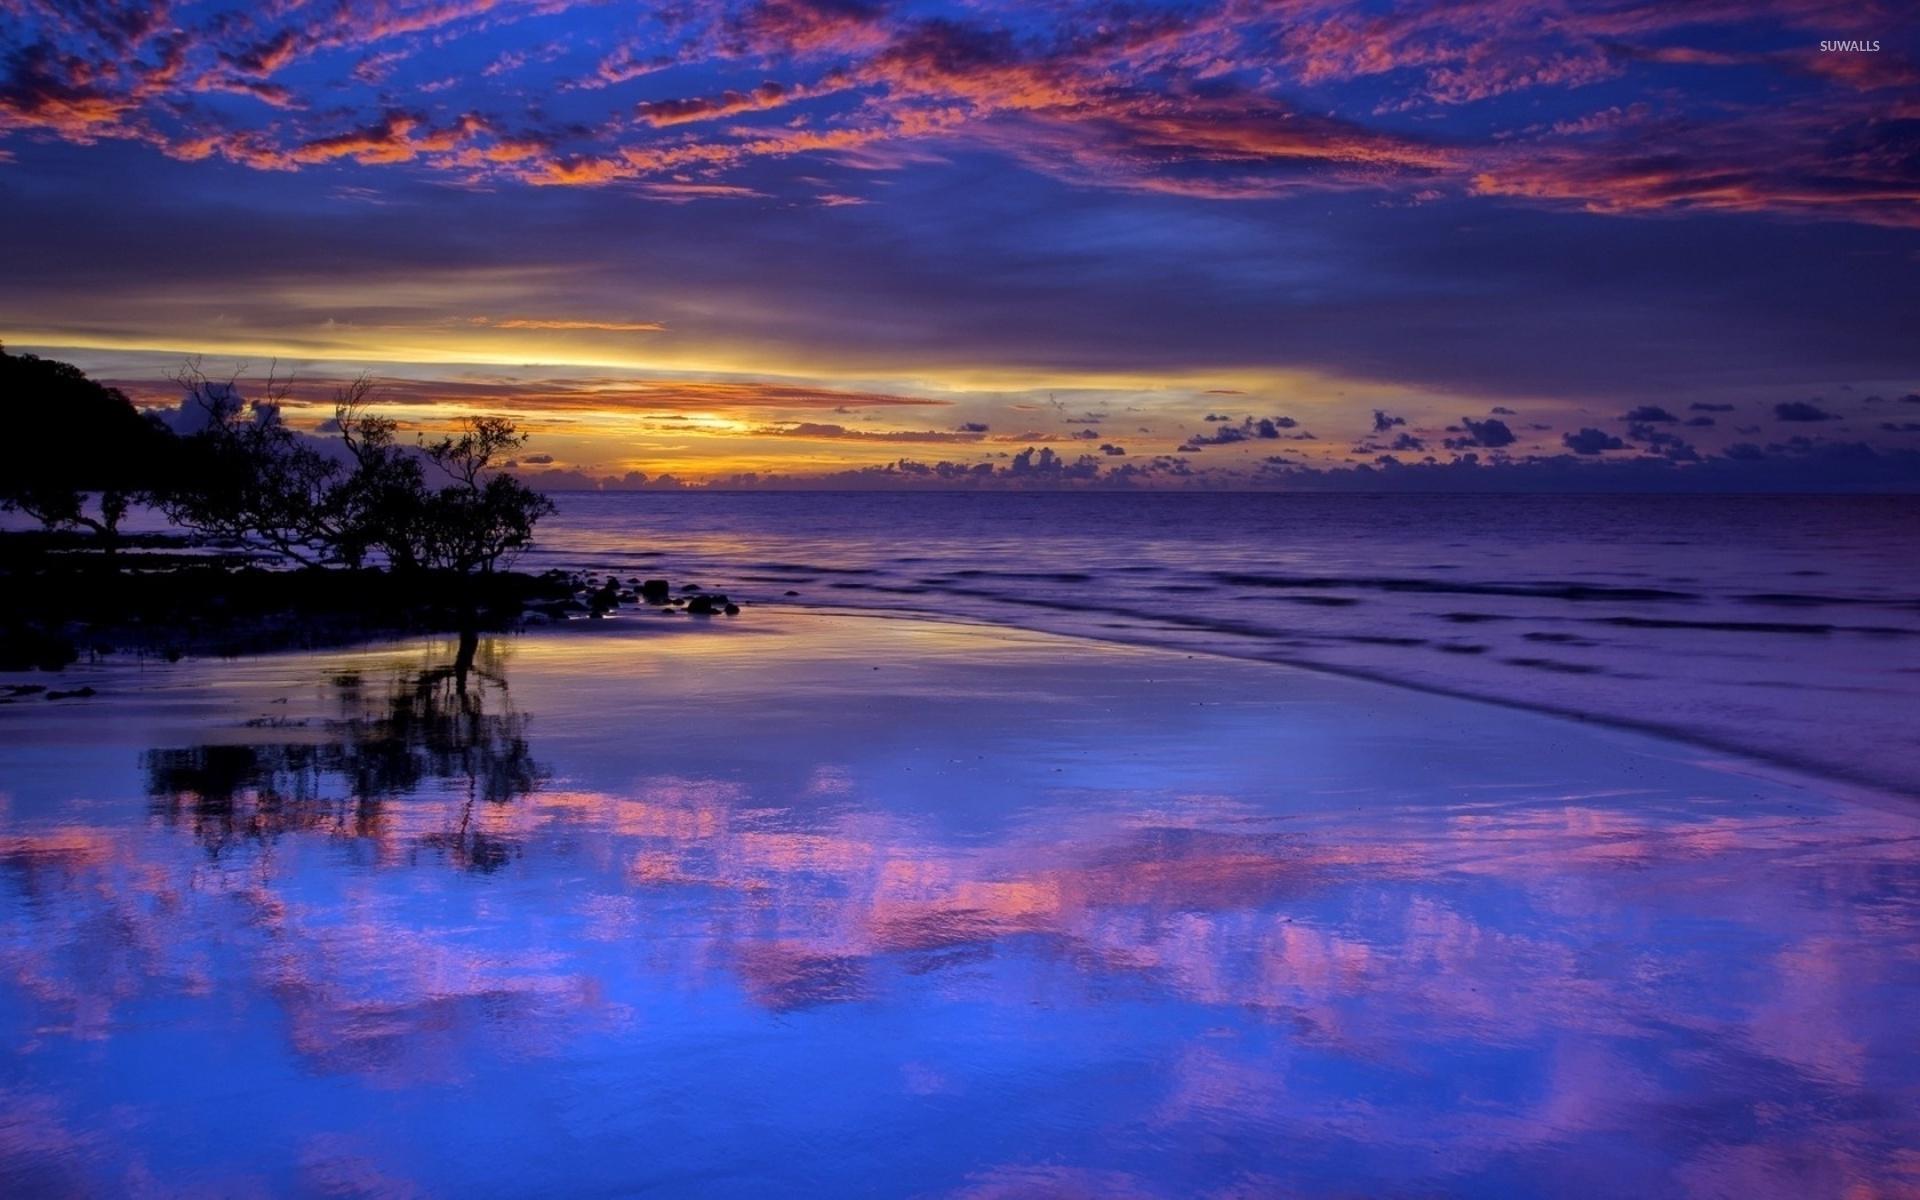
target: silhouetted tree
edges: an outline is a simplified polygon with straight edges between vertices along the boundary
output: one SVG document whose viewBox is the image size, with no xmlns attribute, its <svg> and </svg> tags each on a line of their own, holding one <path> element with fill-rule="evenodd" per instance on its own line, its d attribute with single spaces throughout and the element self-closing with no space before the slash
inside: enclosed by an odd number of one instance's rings
<svg viewBox="0 0 1920 1200">
<path fill-rule="evenodd" d="M 500 456 L 525 444 L 526 439 L 509 420 L 497 416 L 466 419 L 459 434 L 425 446 L 426 457 L 453 481 L 435 494 L 428 511 L 427 560 L 434 566 L 463 573 L 490 572 L 504 559 L 509 561 L 531 543 L 533 528 L 540 519 L 556 510 L 552 502 L 512 476 L 494 470 Z"/>
<path fill-rule="evenodd" d="M 352 463 L 352 470 L 332 497 L 338 511 L 337 547 L 342 560 L 357 569 L 370 552 L 379 552 L 394 571 L 411 571 L 426 565 L 426 530 L 428 493 L 421 456 L 398 445 L 396 421 L 367 411 L 366 405 L 375 385 L 370 377 L 363 374 L 337 396 L 333 420 Z"/>
<path fill-rule="evenodd" d="M 496 417 L 478 417 L 465 420 L 460 433 L 424 447 L 428 459 L 451 479 L 428 502 L 423 548 L 425 560 L 433 566 L 463 574 L 491 573 L 498 562 L 513 557 L 530 544 L 535 523 L 556 509 L 552 502 L 514 477 L 494 470 L 497 459 L 526 441 L 510 421 Z M 462 609 L 459 652 L 453 669 L 463 679 L 473 661 L 478 639 L 477 613 L 469 594 Z"/>
<path fill-rule="evenodd" d="M 173 438 L 161 425 L 138 412 L 122 392 L 90 380 L 77 366 L 28 354 L 10 354 L 0 347 L 0 417 L 8 431 L 9 457 L 0 474 L 0 509 L 24 511 L 49 529 L 86 528 L 98 533 L 109 551 L 114 547 L 120 523 L 133 501 L 156 485 L 170 466 Z M 89 511 L 89 495 L 97 497 Z"/>
<path fill-rule="evenodd" d="M 345 464 L 325 454 L 282 419 L 281 410 L 289 388 L 270 373 L 260 396 L 248 402 L 241 397 L 236 376 L 223 382 L 209 379 L 194 359 L 173 377 L 185 394 L 183 407 L 197 410 L 204 424 L 183 439 L 178 474 L 155 496 L 160 508 L 174 524 L 207 535 L 262 544 L 278 555 L 301 565 L 319 565 L 337 559 L 342 530 L 335 494 Z"/>
<path fill-rule="evenodd" d="M 527 441 L 510 420 L 497 417 L 468 417 L 457 432 L 412 450 L 399 444 L 397 422 L 368 410 L 375 384 L 364 375 L 337 394 L 333 420 L 344 454 L 328 455 L 319 442 L 292 429 L 280 416 L 288 388 L 270 374 L 261 398 L 243 402 L 235 380 L 211 381 L 192 362 L 175 378 L 204 419 L 204 427 L 186 438 L 180 482 L 161 496 L 162 508 L 175 523 L 203 533 L 255 542 L 298 564 L 315 565 L 337 562 L 357 569 L 376 553 L 395 571 L 430 569 L 465 575 L 488 573 L 530 545 L 535 524 L 555 509 L 549 500 L 498 468 L 502 457 Z M 426 477 L 430 465 L 447 479 L 435 489 Z"/>
</svg>

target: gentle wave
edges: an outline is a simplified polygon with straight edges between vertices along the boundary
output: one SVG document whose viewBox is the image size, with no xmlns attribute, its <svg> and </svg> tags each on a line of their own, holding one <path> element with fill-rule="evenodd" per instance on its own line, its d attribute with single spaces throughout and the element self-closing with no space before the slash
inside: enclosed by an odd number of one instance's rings
<svg viewBox="0 0 1920 1200">
<path fill-rule="evenodd" d="M 1262 495 L 898 494 L 596 494 L 568 495 L 529 563 L 691 579 L 755 602 L 932 612 L 1047 631 L 1317 666 L 1425 688 L 1661 729 L 1708 744 L 1910 792 L 1920 792 L 1920 558 L 1920 503 L 1909 497 L 1300 497 Z"/>
</svg>

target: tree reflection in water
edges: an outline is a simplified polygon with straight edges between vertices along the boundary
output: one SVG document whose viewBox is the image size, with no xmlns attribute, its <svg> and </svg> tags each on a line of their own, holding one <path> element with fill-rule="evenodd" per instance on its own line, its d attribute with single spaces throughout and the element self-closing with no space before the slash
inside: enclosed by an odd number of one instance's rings
<svg viewBox="0 0 1920 1200">
<path fill-rule="evenodd" d="M 489 643 L 469 669 L 464 653 L 452 664 L 396 672 L 377 694 L 361 672 L 340 673 L 329 681 L 337 714 L 314 725 L 291 723 L 272 726 L 286 734 L 281 740 L 150 749 L 143 758 L 151 811 L 170 826 L 187 826 L 215 858 L 236 841 L 271 841 L 286 833 L 312 831 L 357 838 L 379 837 L 389 804 L 439 796 L 455 801 L 448 828 L 424 835 L 419 841 L 464 869 L 491 871 L 507 863 L 518 849 L 512 840 L 483 830 L 475 820 L 476 804 L 504 805 L 535 792 L 546 775 L 527 744 L 528 715 L 513 708 L 497 645 Z"/>
</svg>

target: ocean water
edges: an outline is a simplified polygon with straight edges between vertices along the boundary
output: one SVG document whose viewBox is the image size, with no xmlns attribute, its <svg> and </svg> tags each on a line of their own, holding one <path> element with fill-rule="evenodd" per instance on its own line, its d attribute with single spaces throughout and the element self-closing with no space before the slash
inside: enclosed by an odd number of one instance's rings
<svg viewBox="0 0 1920 1200">
<path fill-rule="evenodd" d="M 567 493 L 526 566 L 562 565 L 699 583 L 756 603 L 930 612 L 1033 629 L 1323 667 L 1419 687 L 1658 730 L 1719 749 L 1920 795 L 1920 497 L 1472 496 L 1337 496 L 1033 493 Z"/>
</svg>

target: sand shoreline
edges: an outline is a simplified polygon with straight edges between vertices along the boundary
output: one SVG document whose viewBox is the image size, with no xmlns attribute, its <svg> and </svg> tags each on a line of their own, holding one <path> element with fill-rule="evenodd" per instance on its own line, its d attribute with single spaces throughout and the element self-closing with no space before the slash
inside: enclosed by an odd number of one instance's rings
<svg viewBox="0 0 1920 1200">
<path fill-rule="evenodd" d="M 946 614 L 907 607 L 879 609 L 762 600 L 744 619 L 689 617 L 677 610 L 639 607 L 598 620 L 579 619 L 490 631 L 489 637 L 530 638 L 738 635 L 797 614 L 829 620 L 889 620 L 982 629 L 1175 655 L 1213 657 L 1329 676 L 1512 712 L 1525 713 L 1642 736 L 1731 758 L 1725 768 L 1790 786 L 1821 789 L 1872 804 L 1910 806 L 1920 799 L 1920 784 L 1896 760 L 1874 765 L 1820 759 L 1668 722 L 1637 720 L 1527 699 L 1515 699 L 1433 684 L 1419 679 L 1228 644 L 1210 647 L 1172 646 L 1144 638 L 1087 631 L 1065 632 L 964 614 Z M 163 657 L 131 653 L 67 667 L 60 672 L 0 672 L 0 713 L 11 705 L 39 701 L 50 691 L 62 702 L 82 703 L 93 698 L 122 668 L 166 666 Z M 383 651 L 434 643 L 452 635 L 423 629 L 319 638 L 303 645 L 290 641 L 248 654 L 197 654 L 188 661 L 219 663 L 248 658 Z M 102 679 L 89 674 L 88 666 L 106 669 Z"/>
</svg>

